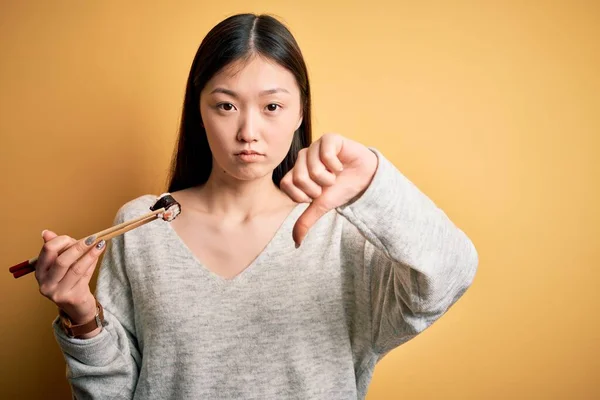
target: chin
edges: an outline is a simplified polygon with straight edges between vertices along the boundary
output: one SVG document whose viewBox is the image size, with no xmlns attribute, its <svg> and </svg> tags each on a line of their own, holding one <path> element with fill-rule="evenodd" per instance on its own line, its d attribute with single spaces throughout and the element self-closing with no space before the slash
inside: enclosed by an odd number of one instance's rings
<svg viewBox="0 0 600 400">
<path fill-rule="evenodd" d="M 252 164 L 243 166 L 237 165 L 232 166 L 224 171 L 230 176 L 238 180 L 243 181 L 250 181 L 262 179 L 268 176 L 272 176 L 273 170 L 270 166 Z"/>
</svg>

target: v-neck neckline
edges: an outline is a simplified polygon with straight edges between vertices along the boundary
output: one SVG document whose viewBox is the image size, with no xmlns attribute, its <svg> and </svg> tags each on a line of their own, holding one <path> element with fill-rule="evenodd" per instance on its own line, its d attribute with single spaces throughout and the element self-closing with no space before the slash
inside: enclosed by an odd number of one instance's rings
<svg viewBox="0 0 600 400">
<path fill-rule="evenodd" d="M 184 241 L 171 224 L 166 224 L 170 235 L 173 236 L 180 250 L 187 258 L 191 259 L 202 273 L 218 284 L 223 285 L 229 285 L 243 281 L 256 270 L 257 265 L 264 259 L 268 257 L 274 242 L 278 240 L 281 235 L 289 230 L 290 251 L 295 249 L 291 233 L 293 225 L 290 228 L 290 224 L 298 218 L 301 212 L 309 205 L 304 203 L 300 203 L 293 207 L 264 247 L 256 257 L 245 267 L 238 274 L 231 278 L 227 278 L 215 272 L 202 262 Z"/>
</svg>

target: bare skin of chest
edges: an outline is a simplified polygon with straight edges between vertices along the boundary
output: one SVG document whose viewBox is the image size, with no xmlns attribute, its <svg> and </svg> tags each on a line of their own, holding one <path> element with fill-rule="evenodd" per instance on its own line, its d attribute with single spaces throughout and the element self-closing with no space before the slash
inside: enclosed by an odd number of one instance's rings
<svg viewBox="0 0 600 400">
<path fill-rule="evenodd" d="M 232 279 L 244 271 L 267 246 L 295 205 L 289 203 L 269 213 L 265 213 L 250 220 L 235 222 L 227 221 L 207 213 L 197 212 L 191 212 L 184 216 L 184 214 L 172 222 L 172 226 L 183 241 L 199 261 L 209 270 L 225 279 Z"/>
</svg>

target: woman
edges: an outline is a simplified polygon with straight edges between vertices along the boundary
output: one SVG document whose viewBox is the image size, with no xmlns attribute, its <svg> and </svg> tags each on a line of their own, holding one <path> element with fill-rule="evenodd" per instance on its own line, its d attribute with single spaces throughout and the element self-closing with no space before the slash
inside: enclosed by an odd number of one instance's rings
<svg viewBox="0 0 600 400">
<path fill-rule="evenodd" d="M 36 273 L 41 293 L 58 305 L 61 315 L 53 325 L 68 366 L 68 377 L 76 398 L 329 399 L 364 398 L 377 360 L 416 335 L 445 313 L 471 284 L 477 265 L 477 253 L 469 239 L 380 153 L 339 135 L 328 134 L 311 144 L 310 86 L 301 52 L 289 31 L 273 17 L 246 14 L 230 17 L 211 29 L 195 56 L 188 81 L 178 144 L 169 189 L 184 212 L 171 223 L 150 223 L 114 239 L 102 262 L 95 298 L 88 285 L 105 242 L 90 249 L 93 238 L 79 242 L 46 230 Z M 116 223 L 144 214 L 157 198 L 147 194 L 124 205 L 117 214 Z"/>
</svg>

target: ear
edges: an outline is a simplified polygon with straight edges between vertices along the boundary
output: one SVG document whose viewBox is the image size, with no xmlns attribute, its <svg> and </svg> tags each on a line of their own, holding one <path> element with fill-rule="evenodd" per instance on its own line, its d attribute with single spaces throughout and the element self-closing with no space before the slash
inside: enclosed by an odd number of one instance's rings
<svg viewBox="0 0 600 400">
<path fill-rule="evenodd" d="M 301 116 L 297 125 L 296 129 L 293 131 L 297 131 L 301 125 L 303 121 L 303 117 Z"/>
</svg>

